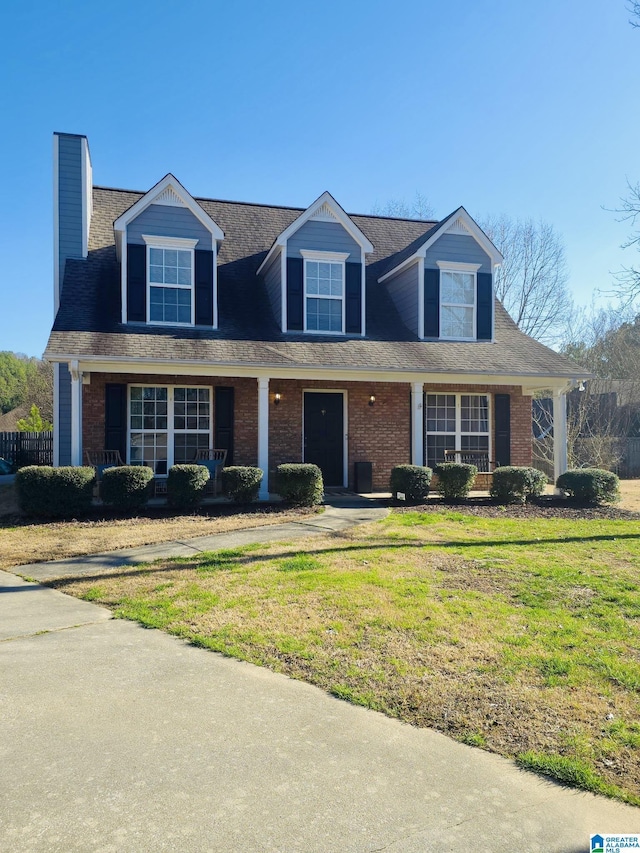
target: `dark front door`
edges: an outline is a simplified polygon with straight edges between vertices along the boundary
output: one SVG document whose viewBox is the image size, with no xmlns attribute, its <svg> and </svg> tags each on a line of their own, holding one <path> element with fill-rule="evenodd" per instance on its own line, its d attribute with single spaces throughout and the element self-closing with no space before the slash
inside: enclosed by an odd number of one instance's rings
<svg viewBox="0 0 640 853">
<path fill-rule="evenodd" d="M 318 393 L 304 392 L 304 461 L 318 465 L 322 472 L 325 486 L 343 486 L 344 438 L 344 426 L 343 395 L 339 393 Z"/>
<path fill-rule="evenodd" d="M 233 465 L 234 418 L 234 387 L 216 387 L 215 392 L 215 417 L 214 422 L 215 426 L 214 445 L 214 449 L 227 449 L 227 455 L 225 464 L 229 466 Z"/>
</svg>

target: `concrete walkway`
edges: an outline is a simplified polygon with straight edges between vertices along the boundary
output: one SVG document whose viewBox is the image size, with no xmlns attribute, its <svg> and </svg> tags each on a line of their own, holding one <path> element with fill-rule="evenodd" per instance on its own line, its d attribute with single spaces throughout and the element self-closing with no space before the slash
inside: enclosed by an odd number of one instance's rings
<svg viewBox="0 0 640 853">
<path fill-rule="evenodd" d="M 365 498 L 347 497 L 340 499 L 333 499 L 322 514 L 308 517 L 301 521 L 260 527 L 133 548 L 43 563 L 34 563 L 17 567 L 13 570 L 22 577 L 37 580 L 47 580 L 59 577 L 82 576 L 97 574 L 124 566 L 133 566 L 163 558 L 178 557 L 188 557 L 200 552 L 240 547 L 249 544 L 276 541 L 289 541 L 314 535 L 339 532 L 355 525 L 381 519 L 389 513 L 389 509 Z"/>
<path fill-rule="evenodd" d="M 522 853 L 542 850 L 569 853 L 588 850 L 589 833 L 639 832 L 640 810 L 561 787 L 519 770 L 511 762 L 334 699 L 315 688 L 262 669 L 195 648 L 165 634 L 111 618 L 109 611 L 0 571 L 0 849 L 5 853 L 54 853 L 72 851 L 111 853 L 179 851 L 183 853 L 387 851 L 394 853 L 423 851 Z"/>
</svg>

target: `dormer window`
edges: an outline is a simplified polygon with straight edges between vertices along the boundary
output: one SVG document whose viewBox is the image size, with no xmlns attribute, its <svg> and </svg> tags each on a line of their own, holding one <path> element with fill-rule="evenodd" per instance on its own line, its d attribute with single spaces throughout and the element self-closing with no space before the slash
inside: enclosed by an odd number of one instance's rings
<svg viewBox="0 0 640 853">
<path fill-rule="evenodd" d="M 365 271 L 365 255 L 373 251 L 373 245 L 329 193 L 325 192 L 284 230 L 279 234 L 257 270 L 257 274 L 263 277 L 275 315 L 280 319 L 282 331 L 330 335 L 364 335 L 366 310 Z"/>
<path fill-rule="evenodd" d="M 146 323 L 155 325 L 217 328 L 217 250 L 225 234 L 173 175 L 167 175 L 114 221 L 117 255 L 121 263 L 121 323 Z"/>
<path fill-rule="evenodd" d="M 476 275 L 480 265 L 472 264 L 451 264 L 447 262 L 437 262 L 440 269 L 440 335 L 441 339 L 460 340 L 474 340 L 476 336 L 476 311 L 477 289 Z"/>
<path fill-rule="evenodd" d="M 165 238 L 143 235 L 143 239 L 147 245 L 148 295 L 147 301 L 148 309 L 147 323 L 178 325 L 194 325 L 195 298 L 194 277 L 194 248 L 198 241 L 180 238 Z"/>
<path fill-rule="evenodd" d="M 458 208 L 452 215 L 425 232 L 424 241 L 412 254 L 404 256 L 402 261 L 378 279 L 379 283 L 388 282 L 389 292 L 407 326 L 423 340 L 493 342 L 494 308 L 493 272 L 502 262 L 502 256 L 486 235 L 463 208 Z"/>
<path fill-rule="evenodd" d="M 304 331 L 343 334 L 345 326 L 345 263 L 349 253 L 320 252 L 301 250 L 304 261 Z"/>
</svg>

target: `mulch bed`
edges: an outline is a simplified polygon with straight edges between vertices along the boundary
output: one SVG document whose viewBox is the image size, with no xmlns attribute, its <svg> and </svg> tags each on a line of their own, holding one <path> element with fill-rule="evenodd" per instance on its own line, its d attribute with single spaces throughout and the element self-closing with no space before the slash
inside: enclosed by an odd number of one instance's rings
<svg viewBox="0 0 640 853">
<path fill-rule="evenodd" d="M 609 505 L 594 506 L 577 504 L 565 499 L 550 496 L 525 504 L 498 505 L 486 497 L 470 497 L 464 503 L 452 504 L 437 498 L 431 499 L 426 504 L 394 506 L 393 512 L 436 512 L 444 508 L 479 517 L 498 518 L 538 518 L 580 520 L 617 520 L 640 521 L 640 513 L 625 510 Z"/>
</svg>

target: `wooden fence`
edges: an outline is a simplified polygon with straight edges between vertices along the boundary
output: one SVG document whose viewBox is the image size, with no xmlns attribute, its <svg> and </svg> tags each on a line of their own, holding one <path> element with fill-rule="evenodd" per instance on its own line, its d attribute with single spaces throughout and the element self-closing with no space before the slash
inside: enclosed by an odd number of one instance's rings
<svg viewBox="0 0 640 853">
<path fill-rule="evenodd" d="M 625 444 L 623 457 L 620 466 L 620 476 L 632 478 L 640 476 L 640 438 L 627 438 Z"/>
<path fill-rule="evenodd" d="M 53 459 L 53 432 L 0 432 L 0 456 L 17 467 L 29 465 L 52 465 Z"/>
</svg>

